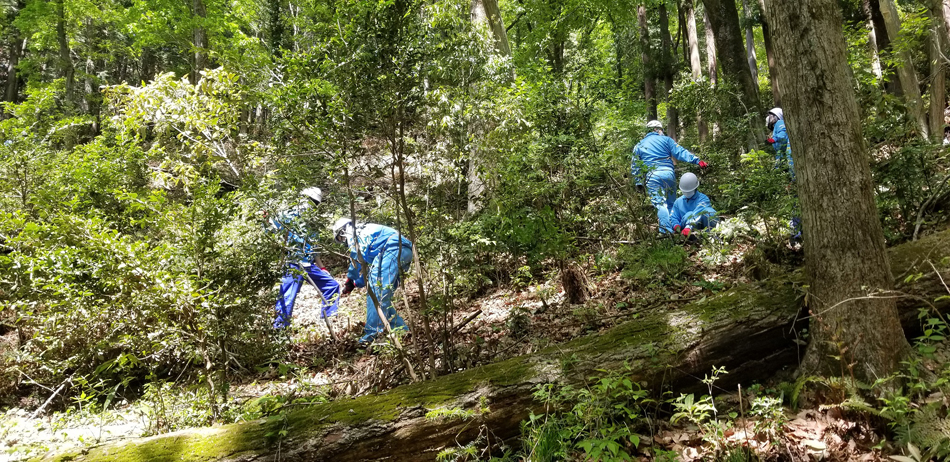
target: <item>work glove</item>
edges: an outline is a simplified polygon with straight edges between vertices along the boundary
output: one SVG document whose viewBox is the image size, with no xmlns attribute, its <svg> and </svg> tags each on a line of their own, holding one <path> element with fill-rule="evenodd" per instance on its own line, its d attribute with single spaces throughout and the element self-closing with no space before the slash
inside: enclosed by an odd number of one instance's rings
<svg viewBox="0 0 950 462">
<path fill-rule="evenodd" d="M 681 227 L 680 225 L 676 225 L 673 227 L 673 231 L 676 233 L 680 233 Z"/>
<path fill-rule="evenodd" d="M 775 142 L 774 138 L 770 137 L 765 140 L 770 144 L 774 144 Z"/>
<path fill-rule="evenodd" d="M 345 296 L 349 294 L 355 288 L 355 284 L 353 280 L 349 278 L 347 278 L 341 293 L 342 296 Z"/>
<path fill-rule="evenodd" d="M 689 237 L 691 230 L 689 227 L 682 229 L 682 235 L 685 237 Z"/>
<path fill-rule="evenodd" d="M 700 168 L 703 169 L 707 168 L 709 165 L 707 162 L 700 160 L 698 165 L 699 165 Z"/>
</svg>

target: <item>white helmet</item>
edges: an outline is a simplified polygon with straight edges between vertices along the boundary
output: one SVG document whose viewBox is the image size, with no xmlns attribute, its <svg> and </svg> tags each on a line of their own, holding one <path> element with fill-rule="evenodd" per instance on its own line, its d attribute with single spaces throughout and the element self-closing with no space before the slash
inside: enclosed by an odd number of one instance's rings
<svg viewBox="0 0 950 462">
<path fill-rule="evenodd" d="M 352 226 L 352 220 L 344 217 L 336 220 L 332 227 L 332 230 L 334 234 L 334 240 L 339 243 L 345 243 L 346 239 L 345 232 L 348 226 Z"/>
<path fill-rule="evenodd" d="M 783 111 L 781 108 L 777 107 L 770 110 L 769 113 L 775 115 L 779 120 L 783 120 Z"/>
<path fill-rule="evenodd" d="M 682 175 L 679 184 L 679 188 L 685 193 L 689 193 L 694 191 L 698 188 L 699 184 L 699 180 L 695 174 L 689 172 Z"/>
<path fill-rule="evenodd" d="M 301 191 L 299 194 L 310 199 L 315 205 L 319 205 L 322 201 L 322 192 L 320 188 L 316 187 L 310 187 Z"/>
<path fill-rule="evenodd" d="M 647 122 L 646 127 L 651 130 L 659 129 L 663 129 L 663 125 L 660 121 L 656 120 L 649 120 L 651 121 Z"/>
</svg>

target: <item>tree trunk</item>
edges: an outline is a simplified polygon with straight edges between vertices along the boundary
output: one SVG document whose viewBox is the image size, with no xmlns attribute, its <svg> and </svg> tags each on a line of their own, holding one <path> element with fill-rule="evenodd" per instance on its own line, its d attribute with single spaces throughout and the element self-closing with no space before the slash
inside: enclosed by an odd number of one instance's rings
<svg viewBox="0 0 950 462">
<path fill-rule="evenodd" d="M 191 4 L 194 17 L 198 24 L 193 31 L 194 61 L 194 66 L 190 81 L 195 86 L 200 79 L 200 72 L 208 67 L 208 49 L 209 47 L 207 35 L 207 31 L 204 24 L 207 14 L 204 0 L 192 0 Z"/>
<path fill-rule="evenodd" d="M 758 72 L 753 29 L 753 16 L 749 6 L 749 0 L 742 0 L 745 23 L 746 54 L 752 78 L 754 82 L 758 82 Z"/>
<path fill-rule="evenodd" d="M 17 67 L 20 55 L 24 41 L 19 36 L 19 34 L 15 34 L 10 41 L 9 52 L 9 59 L 7 63 L 6 78 L 7 78 L 4 89 L 4 97 L 3 101 L 11 103 L 16 103 L 19 90 Z M 6 117 L 6 110 L 0 111 L 0 121 Z"/>
<path fill-rule="evenodd" d="M 718 62 L 715 45 L 715 33 L 709 19 L 709 14 L 704 9 L 704 25 L 706 44 L 707 66 L 707 73 L 710 78 L 710 82 L 715 87 L 718 83 Z"/>
<path fill-rule="evenodd" d="M 943 16 L 943 2 L 938 0 L 932 3 L 930 7 L 930 14 L 932 21 L 932 33 L 930 39 L 930 50 L 931 72 L 929 124 L 930 136 L 931 141 L 938 142 L 943 138 L 943 128 L 945 124 L 946 92 L 946 63 L 943 57 L 947 49 L 947 25 Z"/>
<path fill-rule="evenodd" d="M 269 47 L 275 57 L 280 58 L 282 54 L 284 29 L 284 24 L 281 18 L 281 0 L 269 0 L 267 4 L 268 15 Z"/>
<path fill-rule="evenodd" d="M 923 138 L 927 138 L 929 129 L 927 122 L 926 112 L 921 97 L 919 83 L 910 52 L 905 50 L 895 52 L 896 57 L 899 63 L 896 70 L 911 119 L 915 121 Z M 878 0 L 889 38 L 897 37 L 901 28 L 897 7 L 893 0 Z"/>
<path fill-rule="evenodd" d="M 811 342 L 802 368 L 807 373 L 846 375 L 867 383 L 895 372 L 911 348 L 902 334 L 894 299 L 866 298 L 869 293 L 892 290 L 893 284 L 873 192 L 873 185 L 857 102 L 850 80 L 841 13 L 835 0 L 801 0 L 797 2 L 785 2 L 768 9 L 770 23 L 775 25 L 774 33 L 779 75 L 785 84 L 782 95 L 792 144 L 803 220 L 806 266 L 810 281 Z"/>
<path fill-rule="evenodd" d="M 647 119 L 652 120 L 657 119 L 657 102 L 655 86 L 655 74 L 651 57 L 651 51 L 647 13 L 645 5 L 641 4 L 637 6 L 637 14 L 639 29 L 644 85 L 644 96 L 648 110 Z"/>
<path fill-rule="evenodd" d="M 670 102 L 669 97 L 673 89 L 674 79 L 674 62 L 675 56 L 672 51 L 672 39 L 669 32 L 669 18 L 667 9 L 665 4 L 661 3 L 659 7 L 659 16 L 663 63 L 662 68 L 664 79 L 665 94 L 663 99 L 667 102 L 667 130 L 666 135 L 674 139 L 678 139 L 678 135 L 679 118 L 677 109 Z"/>
<path fill-rule="evenodd" d="M 749 134 L 750 149 L 757 147 L 758 134 L 765 132 L 764 119 L 765 112 L 760 107 L 757 82 L 753 79 L 746 58 L 746 51 L 741 39 L 742 33 L 740 29 L 738 11 L 733 0 L 703 0 L 708 19 L 715 35 L 716 54 L 721 63 L 724 76 L 732 82 L 736 84 L 742 95 L 742 102 L 747 112 L 753 114 L 751 130 Z"/>
<path fill-rule="evenodd" d="M 699 81 L 702 77 L 702 64 L 700 55 L 698 34 L 697 33 L 695 9 L 693 2 L 695 0 L 686 0 L 684 5 L 687 9 L 686 15 L 687 41 L 689 49 L 689 58 L 692 80 Z M 704 145 L 708 136 L 708 129 L 705 121 L 703 120 L 702 111 L 700 110 L 697 115 L 697 125 L 700 143 Z"/>
<path fill-rule="evenodd" d="M 59 47 L 59 62 L 61 73 L 65 80 L 64 100 L 71 105 L 73 95 L 75 75 L 75 68 L 72 61 L 66 30 L 66 21 L 64 4 L 65 0 L 58 0 L 55 5 L 57 18 L 56 25 L 56 30 L 57 40 Z"/>
<path fill-rule="evenodd" d="M 137 439 L 73 451 L 76 461 L 124 460 L 147 453 L 149 460 L 213 460 L 248 461 L 299 460 L 328 461 L 433 461 L 440 450 L 474 442 L 484 425 L 498 442 L 518 437 L 521 423 L 531 410 L 539 414 L 546 410 L 531 398 L 537 386 L 546 383 L 581 385 L 588 378 L 630 364 L 630 380 L 643 381 L 658 395 L 663 390 L 706 392 L 706 386 L 696 378 L 708 374 L 712 366 L 723 366 L 730 372 L 716 385 L 729 389 L 733 384 L 765 379 L 778 370 L 795 363 L 799 355 L 796 340 L 801 301 L 796 287 L 787 280 L 742 286 L 677 309 L 657 309 L 644 311 L 638 318 L 604 332 L 549 348 L 540 352 L 398 388 L 382 394 L 346 399 L 300 409 L 289 409 L 283 417 Z M 894 248 L 891 260 L 895 275 L 925 273 L 924 277 L 898 290 L 930 300 L 946 293 L 939 277 L 930 270 L 929 261 L 938 262 L 950 254 L 950 231 Z M 901 319 L 911 336 L 919 332 L 916 299 L 908 296 L 900 302 Z M 425 419 L 426 410 L 438 408 L 470 410 L 475 414 L 468 420 Z M 950 278 L 950 265 L 936 265 L 945 278 Z M 946 311 L 950 302 L 944 301 L 937 307 Z"/>
<path fill-rule="evenodd" d="M 493 36 L 495 47 L 499 54 L 507 57 L 511 55 L 510 47 L 506 31 L 500 9 L 496 0 L 472 0 L 471 11 L 473 22 L 487 24 Z"/>
<path fill-rule="evenodd" d="M 878 63 L 885 90 L 891 94 L 902 97 L 903 93 L 900 82 L 893 65 L 882 63 L 880 58 L 890 52 L 890 39 L 881 10 L 878 0 L 863 0 L 862 6 L 869 23 L 869 40 L 875 48 L 875 52 L 878 58 Z"/>
<path fill-rule="evenodd" d="M 761 24 L 763 35 L 764 44 L 768 66 L 773 99 L 773 106 L 777 107 L 781 107 L 781 88 L 775 67 L 775 54 L 773 46 L 771 29 L 767 20 L 765 0 L 758 0 L 759 8 L 762 13 L 761 17 Z"/>
</svg>

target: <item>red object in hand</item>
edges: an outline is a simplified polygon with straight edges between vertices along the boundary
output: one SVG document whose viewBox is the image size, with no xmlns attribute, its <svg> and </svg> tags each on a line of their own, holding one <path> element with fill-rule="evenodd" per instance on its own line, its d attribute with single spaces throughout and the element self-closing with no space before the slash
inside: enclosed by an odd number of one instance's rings
<svg viewBox="0 0 950 462">
<path fill-rule="evenodd" d="M 690 235 L 691 229 L 689 228 L 684 228 L 682 231 L 682 235 L 686 237 L 687 237 Z"/>
<path fill-rule="evenodd" d="M 704 161 L 700 160 L 698 166 L 699 164 L 699 167 L 704 169 L 708 167 L 709 164 Z"/>
<path fill-rule="evenodd" d="M 673 228 L 674 232 L 676 233 L 680 233 L 681 227 L 680 225 L 675 225 Z"/>
<path fill-rule="evenodd" d="M 771 144 L 774 144 L 775 142 L 775 141 L 772 137 L 768 137 L 766 141 Z"/>
<path fill-rule="evenodd" d="M 345 282 L 344 286 L 342 290 L 341 295 L 345 296 L 349 294 L 354 288 L 355 284 L 353 280 L 349 278 L 347 278 Z"/>
</svg>

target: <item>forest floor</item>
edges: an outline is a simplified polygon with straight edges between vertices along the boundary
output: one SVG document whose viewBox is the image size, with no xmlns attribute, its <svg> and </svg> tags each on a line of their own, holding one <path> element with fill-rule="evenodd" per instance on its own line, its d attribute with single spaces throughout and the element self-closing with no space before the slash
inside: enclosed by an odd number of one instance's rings
<svg viewBox="0 0 950 462">
<path fill-rule="evenodd" d="M 710 249 L 687 244 L 687 263 L 662 281 L 623 271 L 598 274 L 582 263 L 588 299 L 581 304 L 570 304 L 556 279 L 516 289 L 497 289 L 457 306 L 438 323 L 456 330 L 452 340 L 455 350 L 439 358 L 443 368 L 451 372 L 530 353 L 583 335 L 594 335 L 620 323 L 636 319 L 641 309 L 694 301 L 742 282 L 763 278 L 775 271 L 790 271 L 791 267 L 769 262 L 767 253 L 755 252 L 751 245 L 739 244 Z M 767 418 L 754 418 L 747 414 L 752 395 L 783 397 L 782 381 L 792 380 L 787 377 L 763 377 L 761 382 L 744 389 L 742 406 L 737 391 L 710 388 L 723 423 L 701 428 L 684 420 L 672 425 L 669 407 L 659 407 L 637 449 L 639 460 L 709 460 L 725 445 L 750 448 L 763 460 L 888 460 L 887 455 L 902 452 L 890 445 L 885 423 L 831 404 L 821 391 L 803 395 L 796 410 L 786 406 Z M 228 397 L 235 410 L 263 397 L 284 396 L 283 402 L 316 401 L 381 392 L 409 381 L 391 345 L 359 349 L 357 343 L 365 316 L 365 292 L 360 290 L 341 300 L 339 312 L 329 319 L 339 340 L 331 340 L 324 320 L 320 318 L 317 292 L 306 286 L 300 293 L 288 339 L 289 350 L 286 362 L 233 380 Z M 103 412 L 90 403 L 84 410 L 81 399 L 72 409 L 31 415 L 43 403 L 34 399 L 6 411 L 0 422 L 0 461 L 19 460 L 69 448 L 86 446 L 123 438 L 143 436 L 200 424 L 200 420 L 186 417 L 200 400 L 198 391 L 167 391 L 160 409 L 153 400 L 122 402 Z M 787 245 L 777 250 L 785 261 L 801 261 L 801 246 Z M 416 302 L 415 284 L 408 284 L 409 303 Z M 412 349 L 419 338 L 407 338 L 406 347 Z M 233 412 L 233 422 L 249 417 L 245 414 Z M 737 416 L 725 418 L 734 409 Z"/>
</svg>

